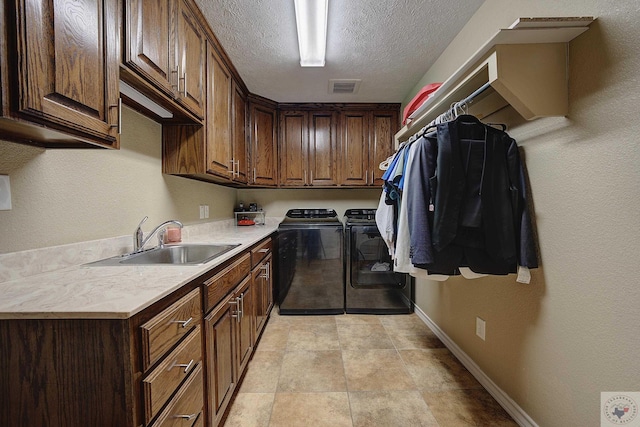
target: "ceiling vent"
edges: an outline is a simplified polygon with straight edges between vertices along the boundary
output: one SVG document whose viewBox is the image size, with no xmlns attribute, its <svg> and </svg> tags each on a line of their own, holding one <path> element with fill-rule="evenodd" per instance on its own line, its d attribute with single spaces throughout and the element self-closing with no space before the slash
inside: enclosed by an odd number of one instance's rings
<svg viewBox="0 0 640 427">
<path fill-rule="evenodd" d="M 358 92 L 361 81 L 360 79 L 329 79 L 329 93 L 334 94 L 354 94 Z"/>
</svg>

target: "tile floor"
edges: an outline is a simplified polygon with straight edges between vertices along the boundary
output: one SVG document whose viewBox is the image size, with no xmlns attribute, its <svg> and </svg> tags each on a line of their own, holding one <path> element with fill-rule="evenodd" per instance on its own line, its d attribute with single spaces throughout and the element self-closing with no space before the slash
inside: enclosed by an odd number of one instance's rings
<svg viewBox="0 0 640 427">
<path fill-rule="evenodd" d="M 373 316 L 363 315 L 317 316 L 280 316 L 274 309 L 226 420 L 224 427 L 301 427 L 305 426 L 358 427 L 438 426 L 443 427 L 471 426 L 494 427 L 518 426 L 416 315 Z"/>
</svg>

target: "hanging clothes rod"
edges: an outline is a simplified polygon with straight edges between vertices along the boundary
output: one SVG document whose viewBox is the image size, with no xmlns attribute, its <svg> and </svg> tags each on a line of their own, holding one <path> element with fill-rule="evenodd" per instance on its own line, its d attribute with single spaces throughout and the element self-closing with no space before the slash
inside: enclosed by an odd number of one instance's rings
<svg viewBox="0 0 640 427">
<path fill-rule="evenodd" d="M 458 111 L 467 108 L 469 104 L 473 103 L 474 99 L 485 91 L 491 87 L 491 83 L 489 82 L 484 84 L 465 98 L 463 100 L 453 103 L 451 107 L 446 111 L 438 116 L 427 125 L 422 128 L 409 138 L 405 143 L 401 144 L 402 146 L 408 143 L 411 143 L 424 134 L 425 130 L 437 124 L 455 119 L 458 115 Z"/>
</svg>

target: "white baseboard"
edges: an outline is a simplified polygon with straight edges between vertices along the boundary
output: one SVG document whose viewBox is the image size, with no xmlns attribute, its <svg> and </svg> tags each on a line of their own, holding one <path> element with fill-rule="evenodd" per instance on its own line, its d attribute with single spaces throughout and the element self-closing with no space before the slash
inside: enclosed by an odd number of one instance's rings
<svg viewBox="0 0 640 427">
<path fill-rule="evenodd" d="M 496 400 L 514 420 L 522 427 L 538 427 L 534 420 L 512 399 L 488 377 L 474 361 L 432 320 L 416 305 L 413 309 L 417 315 L 434 333 L 455 356 L 479 382 Z"/>
</svg>

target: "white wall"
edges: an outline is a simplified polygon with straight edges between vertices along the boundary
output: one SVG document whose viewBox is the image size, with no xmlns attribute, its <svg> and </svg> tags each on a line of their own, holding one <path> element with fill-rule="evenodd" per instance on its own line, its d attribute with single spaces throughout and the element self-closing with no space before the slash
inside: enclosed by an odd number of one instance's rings
<svg viewBox="0 0 640 427">
<path fill-rule="evenodd" d="M 43 149 L 0 141 L 0 174 L 10 175 L 13 210 L 0 212 L 0 253 L 4 253 L 96 239 L 132 234 L 139 221 L 147 214 L 150 218 L 143 228 L 147 231 L 164 220 L 175 218 L 189 224 L 199 222 L 199 204 L 210 205 L 210 219 L 231 218 L 237 190 L 178 177 L 162 175 L 161 170 L 162 134 L 161 125 L 128 108 L 123 108 L 123 130 L 120 150 L 86 149 Z"/>
<path fill-rule="evenodd" d="M 505 28 L 519 17 L 595 15 L 598 19 L 587 32 L 570 43 L 570 110 L 567 118 L 550 118 L 524 123 L 512 109 L 502 116 L 511 126 L 509 133 L 518 141 L 524 152 L 532 190 L 542 267 L 534 271 L 531 285 L 516 284 L 514 276 L 486 278 L 472 281 L 456 278 L 440 283 L 422 280 L 417 283 L 416 298 L 418 306 L 442 329 L 541 427 L 600 426 L 600 391 L 640 391 L 640 376 L 637 371 L 640 342 L 637 337 L 640 324 L 640 288 L 636 271 L 640 257 L 640 125 L 638 112 L 640 89 L 638 74 L 640 67 L 640 3 L 635 0 L 558 2 L 554 0 L 487 0 L 407 98 L 411 99 L 418 88 L 430 82 L 443 81 L 500 28 Z M 476 315 L 487 321 L 486 343 L 475 336 Z"/>
</svg>

